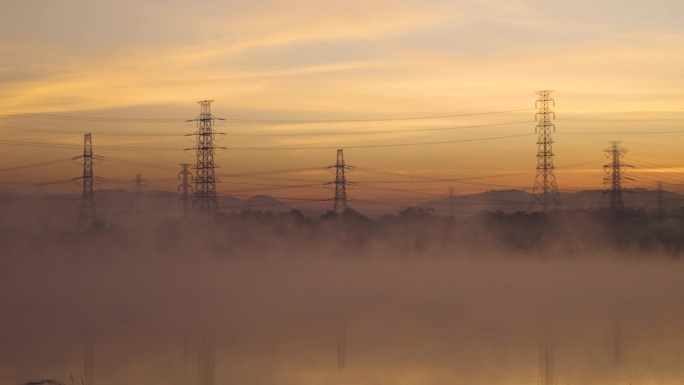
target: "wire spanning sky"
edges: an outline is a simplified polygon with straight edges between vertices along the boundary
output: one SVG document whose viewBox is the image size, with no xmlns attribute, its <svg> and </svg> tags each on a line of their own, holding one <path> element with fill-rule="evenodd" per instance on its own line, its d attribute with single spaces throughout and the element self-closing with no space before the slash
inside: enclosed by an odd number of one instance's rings
<svg viewBox="0 0 684 385">
<path fill-rule="evenodd" d="M 358 182 L 356 193 L 369 198 L 385 196 L 389 191 L 364 189 L 363 184 L 395 182 L 389 187 L 418 194 L 444 194 L 450 186 L 460 193 L 507 188 L 531 189 L 536 165 L 535 106 L 536 90 L 553 89 L 556 102 L 555 164 L 559 188 L 563 191 L 602 187 L 604 150 L 609 140 L 620 140 L 639 165 L 632 172 L 637 184 L 653 188 L 659 179 L 676 186 L 684 166 L 680 148 L 684 140 L 684 28 L 680 21 L 684 6 L 679 0 L 641 1 L 485 1 L 313 1 L 309 0 L 261 1 L 46 1 L 4 1 L 0 15 L 0 111 L 1 183 L 11 189 L 69 179 L 80 174 L 79 165 L 64 159 L 79 155 L 84 132 L 92 132 L 95 152 L 106 159 L 94 171 L 108 180 L 97 187 L 109 188 L 142 172 L 150 187 L 173 190 L 179 163 L 193 162 L 191 127 L 185 121 L 198 115 L 197 100 L 214 99 L 213 114 L 226 120 L 216 129 L 225 133 L 218 144 L 227 148 L 216 157 L 222 182 L 218 191 L 226 194 L 291 185 L 302 199 L 330 196 L 321 184 L 335 177 L 322 169 L 334 163 L 336 148 L 345 148 L 346 161 L 359 169 L 348 178 Z M 79 191 L 73 184 L 55 183 L 43 186 L 50 191 Z M 278 170 L 296 170 L 278 177 L 262 174 Z"/>
</svg>

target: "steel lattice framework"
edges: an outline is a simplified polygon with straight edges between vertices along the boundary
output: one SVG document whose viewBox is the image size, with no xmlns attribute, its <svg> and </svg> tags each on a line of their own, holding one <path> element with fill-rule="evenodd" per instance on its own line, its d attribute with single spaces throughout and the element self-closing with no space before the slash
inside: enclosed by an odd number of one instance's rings
<svg viewBox="0 0 684 385">
<path fill-rule="evenodd" d="M 93 160 L 99 158 L 93 155 L 92 142 L 92 137 L 90 133 L 84 134 L 84 146 L 83 155 L 74 159 L 82 158 L 83 164 L 83 175 L 75 179 L 82 179 L 83 183 L 82 203 L 79 215 L 79 222 L 89 221 L 93 221 L 97 219 L 95 205 L 93 188 L 94 184 Z"/>
<path fill-rule="evenodd" d="M 92 331 L 87 330 L 84 339 L 84 372 L 85 378 L 82 385 L 94 385 L 94 353 L 92 335 Z"/>
<path fill-rule="evenodd" d="M 215 170 L 218 166 L 215 163 L 215 152 L 217 147 L 214 144 L 214 139 L 217 133 L 213 130 L 215 118 L 211 113 L 211 104 L 213 100 L 198 101 L 200 105 L 200 115 L 193 121 L 197 121 L 197 130 L 194 134 L 197 138 L 196 147 L 192 147 L 196 150 L 196 162 L 193 167 L 196 171 L 193 205 L 198 212 L 202 215 L 213 216 L 219 212 L 219 207 L 216 194 L 216 183 Z"/>
<path fill-rule="evenodd" d="M 620 147 L 621 141 L 612 141 L 608 142 L 611 146 L 603 151 L 611 161 L 603 167 L 607 175 L 604 179 L 604 185 L 607 187 L 605 193 L 609 193 L 611 197 L 609 207 L 611 211 L 621 212 L 625 209 L 622 195 L 623 181 L 632 179 L 624 176 L 624 168 L 634 167 L 627 164 L 623 164 L 621 160 L 627 152 L 627 149 Z"/>
<path fill-rule="evenodd" d="M 338 213 L 348 208 L 348 198 L 346 190 L 347 185 L 348 186 L 352 184 L 346 180 L 345 170 L 351 170 L 354 168 L 345 164 L 343 149 L 337 149 L 337 159 L 335 165 L 327 168 L 334 168 L 336 171 L 336 176 L 335 181 L 330 184 L 335 184 L 335 193 L 333 201 L 333 211 Z"/>
<path fill-rule="evenodd" d="M 198 363 L 199 385 L 214 385 L 215 375 L 215 347 L 213 337 L 213 335 L 208 335 L 205 331 L 200 337 L 198 344 Z"/>
<path fill-rule="evenodd" d="M 142 191 L 143 185 L 145 181 L 142 177 L 142 174 L 136 174 L 135 177 L 134 181 L 136 190 L 136 193 L 139 198 L 142 193 Z"/>
<path fill-rule="evenodd" d="M 561 202 L 555 175 L 553 160 L 554 154 L 552 148 L 554 142 L 550 134 L 555 131 L 555 126 L 552 121 L 555 117 L 555 113 L 550 109 L 551 105 L 555 105 L 555 101 L 550 96 L 553 90 L 545 90 L 536 92 L 539 96 L 536 102 L 536 106 L 539 110 L 536 114 L 535 118 L 537 122 L 535 132 L 539 134 L 539 138 L 537 142 L 538 150 L 537 156 L 538 160 L 536 170 L 537 170 L 530 203 L 530 212 L 538 204 L 542 206 L 542 210 L 545 212 L 554 207 L 561 208 Z"/>
<path fill-rule="evenodd" d="M 183 207 L 184 218 L 188 218 L 188 212 L 190 200 L 190 194 L 193 190 L 191 183 L 193 181 L 193 177 L 189 169 L 192 165 L 188 163 L 181 163 L 179 164 L 182 168 L 178 175 L 178 179 L 181 180 L 181 184 L 178 186 L 178 190 L 181 194 L 180 200 Z"/>
</svg>

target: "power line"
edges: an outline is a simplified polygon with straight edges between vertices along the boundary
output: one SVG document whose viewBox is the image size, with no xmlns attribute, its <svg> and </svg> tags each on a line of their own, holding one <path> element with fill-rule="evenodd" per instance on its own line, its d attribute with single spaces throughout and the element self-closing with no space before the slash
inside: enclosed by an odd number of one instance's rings
<svg viewBox="0 0 684 385">
<path fill-rule="evenodd" d="M 78 145 L 44 142 L 24 141 L 8 140 L 0 140 L 0 145 L 24 146 L 33 147 L 59 148 L 70 149 L 79 148 L 82 147 Z M 179 151 L 179 148 L 170 148 L 147 146 L 148 147 L 136 146 L 125 146 L 103 145 L 98 146 L 99 149 L 128 150 L 160 151 Z"/>
<path fill-rule="evenodd" d="M 614 135 L 619 133 L 621 135 L 648 135 L 655 134 L 659 135 L 676 134 L 680 134 L 684 133 L 682 130 L 676 131 L 624 131 L 568 131 L 558 132 L 558 134 L 565 135 Z"/>
<path fill-rule="evenodd" d="M 408 180 L 386 181 L 361 181 L 358 183 L 381 183 L 379 184 L 387 183 L 391 184 L 396 183 L 412 183 L 435 182 L 460 182 L 472 180 L 487 179 L 493 178 L 513 176 L 527 174 L 527 172 L 517 172 L 513 173 L 501 174 L 493 175 L 489 175 L 469 177 L 457 178 L 420 178 L 420 180 Z"/>
<path fill-rule="evenodd" d="M 309 136 L 336 136 L 359 135 L 378 135 L 404 133 L 425 132 L 433 132 L 455 130 L 477 128 L 503 126 L 507 126 L 532 123 L 534 121 L 516 121 L 514 122 L 507 122 L 475 125 L 440 127 L 433 128 L 415 129 L 381 130 L 381 131 L 366 130 L 362 131 L 340 131 L 332 132 L 328 131 L 292 132 L 265 132 L 253 133 L 255 132 L 244 133 L 232 132 L 224 135 L 236 137 L 286 137 Z M 90 133 L 104 136 L 125 137 L 178 137 L 189 136 L 184 134 L 153 134 L 141 132 L 115 132 L 93 131 Z M 77 134 L 82 135 L 86 131 L 34 128 L 22 128 L 3 126 L 0 130 L 62 134 Z M 215 133 L 218 135 L 223 133 Z"/>
<path fill-rule="evenodd" d="M 30 118 L 57 120 L 87 121 L 90 122 L 106 122 L 129 123 L 165 123 L 180 122 L 182 123 L 186 121 L 185 119 L 179 119 L 157 118 L 150 119 L 142 118 L 125 118 L 103 117 L 81 116 L 46 114 L 20 113 L 10 112 L 3 111 L 5 112 L 0 112 L 0 115 L 4 115 L 9 117 Z"/>
<path fill-rule="evenodd" d="M 406 121 L 409 120 L 424 120 L 463 117 L 489 115 L 515 112 L 528 111 L 531 109 L 527 108 L 525 109 L 518 109 L 472 113 L 440 115 L 427 116 L 405 117 L 372 118 L 360 119 L 298 119 L 229 119 L 225 119 L 226 122 L 243 123 L 300 123 L 304 124 L 309 123 L 345 123 L 368 122 Z"/>
<path fill-rule="evenodd" d="M 290 169 L 270 170 L 260 171 L 248 173 L 233 173 L 221 174 L 218 176 L 233 177 L 242 177 L 264 175 L 279 174 L 308 171 L 323 170 L 326 168 L 323 166 L 321 167 L 316 167 L 302 168 Z"/>
<path fill-rule="evenodd" d="M 270 198 L 278 200 L 297 201 L 315 201 L 326 202 L 334 200 L 331 198 L 305 198 L 291 197 L 287 197 L 267 196 Z M 241 198 L 255 198 L 255 196 L 243 195 L 231 195 L 232 197 Z"/>
<path fill-rule="evenodd" d="M 110 157 L 106 157 L 105 160 L 110 162 L 115 163 L 132 166 L 147 168 L 173 171 L 177 170 L 175 168 L 167 166 L 155 164 L 142 162 L 132 161 Z"/>
<path fill-rule="evenodd" d="M 11 131 L 32 132 L 62 134 L 75 134 L 82 135 L 88 132 L 85 130 L 66 130 L 56 129 L 34 128 L 23 128 L 8 126 L 1 126 L 0 130 Z M 132 137 L 181 137 L 186 135 L 184 134 L 155 134 L 136 132 L 114 132 L 96 131 L 92 131 L 91 134 L 96 134 L 99 136 L 109 136 Z"/>
<path fill-rule="evenodd" d="M 453 130 L 488 127 L 503 126 L 522 124 L 528 124 L 535 121 L 517 121 L 515 122 L 509 122 L 486 124 L 476 125 L 458 126 L 442 127 L 419 129 L 410 129 L 388 130 L 374 131 L 370 130 L 360 131 L 345 131 L 331 132 L 327 131 L 323 132 L 298 132 L 276 133 L 228 133 L 229 136 L 258 137 L 269 136 L 285 137 L 292 136 L 334 136 L 357 135 L 376 135 L 402 133 L 429 132 Z"/>
<path fill-rule="evenodd" d="M 242 123 L 343 123 L 366 122 L 396 121 L 409 120 L 421 120 L 451 118 L 499 114 L 526 111 L 531 109 L 514 109 L 510 110 L 493 111 L 483 112 L 441 115 L 427 116 L 405 117 L 370 118 L 362 119 L 220 119 L 227 122 Z M 139 123 L 159 123 L 188 122 L 184 119 L 156 118 L 127 118 L 105 117 L 82 116 L 51 114 L 20 113 L 3 111 L 0 115 L 4 115 L 9 117 L 32 118 L 59 120 L 66 120 L 96 122 Z"/>
<path fill-rule="evenodd" d="M 26 165 L 18 166 L 2 169 L 0 169 L 0 172 L 4 172 L 17 170 L 30 168 L 37 167 L 54 164 L 70 161 L 71 161 L 75 158 L 71 157 L 69 158 L 65 158 L 57 160 L 31 164 Z"/>
<path fill-rule="evenodd" d="M 357 149 L 372 148 L 395 147 L 434 145 L 484 141 L 506 139 L 529 136 L 533 134 L 519 134 L 512 135 L 482 138 L 467 139 L 410 143 L 386 144 L 346 146 L 345 148 Z M 281 151 L 304 150 L 326 150 L 337 149 L 339 146 L 312 146 L 310 147 L 231 147 L 230 150 L 241 151 Z M 81 148 L 77 145 L 43 142 L 24 141 L 4 140 L 0 140 L 0 145 L 7 145 L 37 147 L 64 148 L 70 149 L 73 148 Z M 148 146 L 129 146 L 99 145 L 98 149 L 123 150 L 164 151 L 179 151 L 179 148 L 172 148 Z"/>
<path fill-rule="evenodd" d="M 410 143 L 388 144 L 344 146 L 345 149 L 359 149 L 372 148 L 395 147 L 420 146 L 427 145 L 434 145 L 460 143 L 484 141 L 505 139 L 532 136 L 534 134 L 520 134 L 516 135 L 512 135 L 470 139 L 452 140 L 440 141 L 426 142 Z M 230 150 L 242 151 L 246 150 L 255 151 L 278 151 L 301 150 L 329 150 L 336 149 L 340 146 L 312 146 L 310 147 L 231 147 Z"/>
<path fill-rule="evenodd" d="M 634 123 L 643 122 L 657 122 L 664 121 L 662 122 L 673 121 L 684 121 L 684 118 L 651 118 L 629 119 L 595 119 L 584 118 L 580 119 L 558 119 L 558 121 L 573 122 L 616 122 L 625 123 L 636 122 Z"/>
</svg>

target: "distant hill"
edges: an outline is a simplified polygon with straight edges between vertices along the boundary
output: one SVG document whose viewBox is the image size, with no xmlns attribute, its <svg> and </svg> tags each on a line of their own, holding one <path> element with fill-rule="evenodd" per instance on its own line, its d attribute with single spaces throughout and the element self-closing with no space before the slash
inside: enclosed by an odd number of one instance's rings
<svg viewBox="0 0 684 385">
<path fill-rule="evenodd" d="M 133 191 L 113 189 L 95 191 L 97 215 L 108 221 L 115 222 L 137 221 L 146 218 L 165 218 L 183 215 L 178 193 L 166 191 L 144 191 L 139 194 Z M 7 218 L 17 221 L 39 221 L 43 223 L 60 222 L 72 222 L 77 219 L 81 204 L 80 194 L 30 195 L 3 192 L 0 196 L 0 213 Z M 531 197 L 530 193 L 520 190 L 493 190 L 469 195 L 455 195 L 451 201 L 448 196 L 416 205 L 425 208 L 432 208 L 436 215 L 448 216 L 451 208 L 454 216 L 461 217 L 471 216 L 484 211 L 495 211 L 512 212 L 528 210 Z M 249 198 L 241 199 L 231 196 L 219 196 L 218 202 L 222 212 L 227 213 L 248 210 L 276 212 L 287 212 L 293 209 L 299 209 L 308 215 L 317 216 L 327 211 L 330 207 L 305 203 L 289 204 L 267 195 L 257 195 Z M 610 197 L 601 190 L 585 190 L 583 191 L 561 193 L 562 209 L 586 209 L 608 207 Z M 658 192 L 654 190 L 638 189 L 623 191 L 623 199 L 627 208 L 639 208 L 650 210 L 657 209 Z M 388 213 L 395 213 L 408 206 L 387 205 L 382 202 L 368 202 L 358 208 L 352 199 L 351 207 L 357 209 L 361 214 L 373 217 L 380 217 Z M 672 209 L 684 206 L 684 195 L 671 192 L 663 192 L 664 208 Z"/>
<path fill-rule="evenodd" d="M 256 196 L 243 200 L 238 199 L 230 196 L 221 197 L 219 203 L 223 211 L 231 211 L 254 210 L 277 212 L 283 212 L 292 210 L 293 207 L 276 199 L 266 195 L 256 195 Z"/>
<path fill-rule="evenodd" d="M 531 194 L 521 190 L 494 190 L 470 195 L 455 195 L 451 200 L 446 196 L 442 199 L 424 202 L 421 207 L 434 209 L 437 215 L 448 215 L 451 207 L 455 216 L 468 216 L 483 211 L 502 211 L 506 212 L 525 211 L 529 209 Z M 562 209 L 584 209 L 608 207 L 610 198 L 609 194 L 604 194 L 603 190 L 585 190 L 576 192 L 565 192 L 560 194 Z M 623 190 L 623 200 L 626 207 L 652 210 L 657 208 L 658 200 L 658 192 L 654 190 L 638 189 Z M 684 206 L 684 195 L 671 192 L 663 192 L 663 199 L 664 206 L 671 209 Z"/>
<path fill-rule="evenodd" d="M 95 190 L 95 203 L 97 215 L 108 222 L 121 223 L 129 221 L 137 221 L 147 218 L 166 218 L 182 215 L 182 207 L 179 194 L 173 192 L 152 190 L 143 191 L 139 194 L 134 191 L 111 189 L 111 190 Z M 0 198 L 0 212 L 6 218 L 11 218 L 16 222 L 65 223 L 75 222 L 79 215 L 81 204 L 81 194 L 30 195 L 11 193 L 1 193 Z M 240 212 L 248 209 L 275 212 L 285 212 L 294 209 L 288 204 L 266 195 L 259 195 L 245 199 L 240 199 L 230 196 L 218 196 L 217 200 L 223 213 Z"/>
</svg>

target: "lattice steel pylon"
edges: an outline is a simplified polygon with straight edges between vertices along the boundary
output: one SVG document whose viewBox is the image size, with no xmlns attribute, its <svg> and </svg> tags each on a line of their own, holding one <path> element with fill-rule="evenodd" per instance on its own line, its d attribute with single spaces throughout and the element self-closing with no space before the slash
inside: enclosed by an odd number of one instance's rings
<svg viewBox="0 0 684 385">
<path fill-rule="evenodd" d="M 143 185 L 145 181 L 142 177 L 142 174 L 136 174 L 134 180 L 136 191 L 137 196 L 140 197 L 142 193 L 142 191 Z"/>
<path fill-rule="evenodd" d="M 555 352 L 553 343 L 549 339 L 548 331 L 546 331 L 543 340 L 540 341 L 539 349 L 540 385 L 556 385 L 555 378 Z"/>
<path fill-rule="evenodd" d="M 346 190 L 346 187 L 353 183 L 347 181 L 345 171 L 353 169 L 355 167 L 346 165 L 344 159 L 343 149 L 337 149 L 337 158 L 335 166 L 329 166 L 328 169 L 334 168 L 336 171 L 336 177 L 334 182 L 328 184 L 335 184 L 335 193 L 333 201 L 333 211 L 337 213 L 343 211 L 349 207 L 348 202 L 348 198 Z"/>
<path fill-rule="evenodd" d="M 621 141 L 613 141 L 608 142 L 611 146 L 604 150 L 606 157 L 610 158 L 611 162 L 603 166 L 607 175 L 604 179 L 604 184 L 606 187 L 605 193 L 610 193 L 611 196 L 609 208 L 611 211 L 622 212 L 625 208 L 622 196 L 623 180 L 630 180 L 632 179 L 624 176 L 624 168 L 630 168 L 634 166 L 622 163 L 621 159 L 625 156 L 627 149 L 620 147 Z"/>
<path fill-rule="evenodd" d="M 178 186 L 178 190 L 181 194 L 180 201 L 183 207 L 184 218 L 188 217 L 189 206 L 190 202 L 190 195 L 193 190 L 191 183 L 193 181 L 193 177 L 189 169 L 192 165 L 188 163 L 181 163 L 179 164 L 182 168 L 178 175 L 178 179 L 181 180 L 181 184 Z"/>
<path fill-rule="evenodd" d="M 82 179 L 83 181 L 82 203 L 79 215 L 79 223 L 82 223 L 87 220 L 92 221 L 97 220 L 97 216 L 95 207 L 93 187 L 95 179 L 93 169 L 93 160 L 102 158 L 93 154 L 92 143 L 92 137 L 90 133 L 84 134 L 84 146 L 83 155 L 73 158 L 74 159 L 82 158 L 83 164 L 83 175 L 74 179 Z"/>
<path fill-rule="evenodd" d="M 665 209 L 665 203 L 664 194 L 663 183 L 664 182 L 660 181 L 657 184 L 657 211 L 662 213 Z"/>
<path fill-rule="evenodd" d="M 84 338 L 84 377 L 83 385 L 94 385 L 94 353 L 92 337 L 92 331 L 87 329 Z"/>
<path fill-rule="evenodd" d="M 538 97 L 535 105 L 539 110 L 536 114 L 535 119 L 537 122 L 535 132 L 539 134 L 538 145 L 537 162 L 535 182 L 533 187 L 529 210 L 532 211 L 535 205 L 540 204 L 544 213 L 554 207 L 561 208 L 561 202 L 555 175 L 553 160 L 554 153 L 552 149 L 553 141 L 551 135 L 552 131 L 555 132 L 555 126 L 551 120 L 555 118 L 555 114 L 550 108 L 550 104 L 555 105 L 555 100 L 549 96 L 554 90 L 546 90 L 542 91 L 537 91 Z"/>
<path fill-rule="evenodd" d="M 338 370 L 341 372 L 345 370 L 346 366 L 346 355 L 347 335 L 347 331 L 346 322 L 340 321 L 337 326 L 337 356 Z"/>
<path fill-rule="evenodd" d="M 197 142 L 194 148 L 196 151 L 196 162 L 193 167 L 196 171 L 194 182 L 195 183 L 193 205 L 200 215 L 215 216 L 219 211 L 219 207 L 216 192 L 216 181 L 215 170 L 218 166 L 215 163 L 215 152 L 218 147 L 214 145 L 214 139 L 217 133 L 213 128 L 216 119 L 211 113 L 211 104 L 213 100 L 198 101 L 200 105 L 200 115 L 192 121 L 197 122 L 197 130 L 194 134 L 197 138 Z"/>
<path fill-rule="evenodd" d="M 198 365 L 199 385 L 214 385 L 215 367 L 215 347 L 213 337 L 213 335 L 208 335 L 206 331 L 200 335 L 198 343 L 197 358 L 198 356 Z"/>
</svg>

